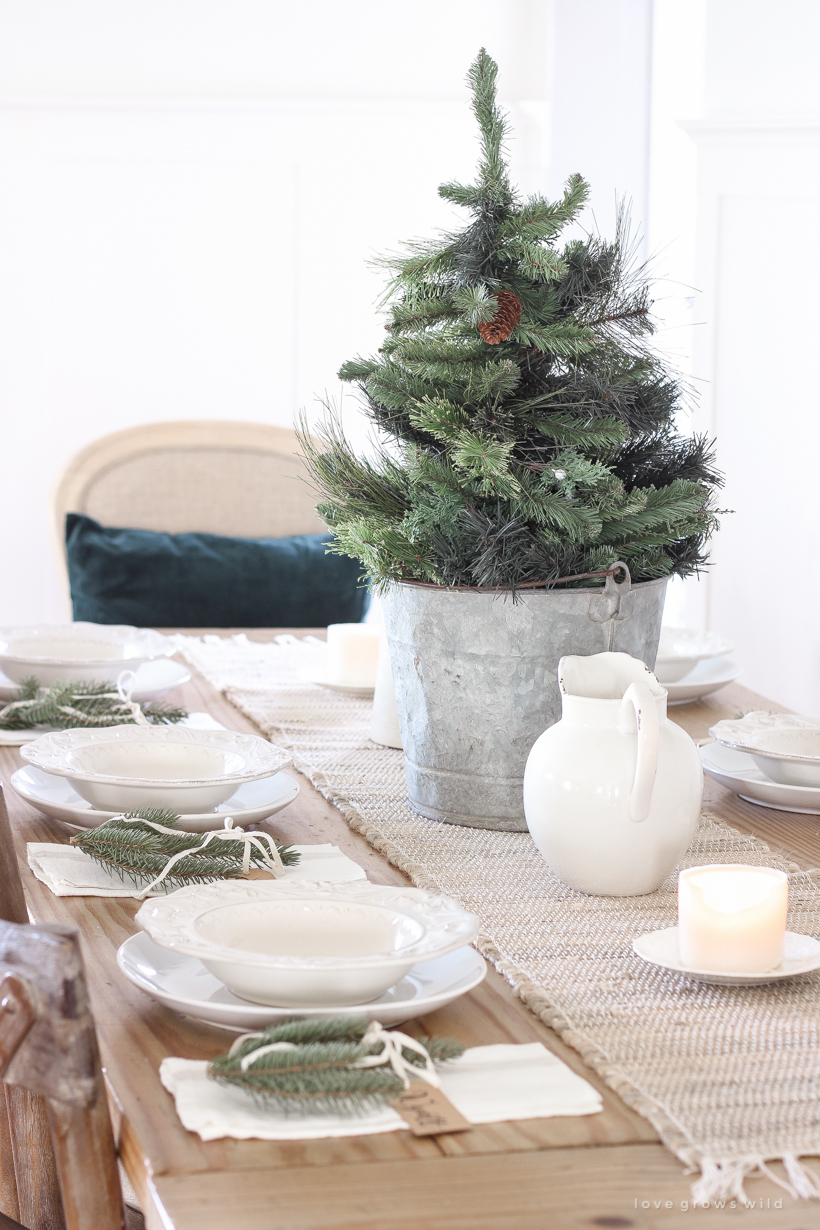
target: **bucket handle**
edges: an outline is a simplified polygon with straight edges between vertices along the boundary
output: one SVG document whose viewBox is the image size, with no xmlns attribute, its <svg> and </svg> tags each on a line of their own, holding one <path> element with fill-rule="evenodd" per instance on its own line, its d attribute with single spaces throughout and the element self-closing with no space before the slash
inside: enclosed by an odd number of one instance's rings
<svg viewBox="0 0 820 1230">
<path fill-rule="evenodd" d="M 629 714 L 630 705 L 634 710 L 638 737 L 635 775 L 629 798 L 629 811 L 631 820 L 637 823 L 644 822 L 649 813 L 658 764 L 659 744 L 659 723 L 655 699 L 647 682 L 640 681 L 630 684 L 623 696 L 621 711 L 621 728 L 624 729 L 624 720 Z"/>
<path fill-rule="evenodd" d="M 632 609 L 630 601 L 624 601 L 631 592 L 632 586 L 631 575 L 628 567 L 623 561 L 615 561 L 607 565 L 606 581 L 602 591 L 592 591 L 589 608 L 589 619 L 595 623 L 604 623 L 621 622 L 627 618 Z M 624 573 L 624 580 L 620 583 L 615 580 L 615 571 Z M 610 642 L 614 630 L 611 626 L 610 631 Z M 612 649 L 611 643 L 606 647 Z"/>
</svg>

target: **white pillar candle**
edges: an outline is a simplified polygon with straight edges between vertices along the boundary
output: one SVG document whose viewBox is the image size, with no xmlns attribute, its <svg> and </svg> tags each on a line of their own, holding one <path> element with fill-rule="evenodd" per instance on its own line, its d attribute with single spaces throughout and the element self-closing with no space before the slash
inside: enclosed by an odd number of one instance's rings
<svg viewBox="0 0 820 1230">
<path fill-rule="evenodd" d="M 761 973 L 775 969 L 782 960 L 788 901 L 788 876 L 777 869 L 733 864 L 690 868 L 680 872 L 678 886 L 679 944 L 681 963 L 692 969 L 742 973 Z"/>
<path fill-rule="evenodd" d="M 347 686 L 371 688 L 375 686 L 379 647 L 379 629 L 371 624 L 332 624 L 327 627 L 327 677 L 329 682 Z"/>
<path fill-rule="evenodd" d="M 394 688 L 388 641 L 383 635 L 380 640 L 380 644 L 377 673 L 370 727 L 370 736 L 373 741 L 399 750 L 403 747 Z"/>
</svg>

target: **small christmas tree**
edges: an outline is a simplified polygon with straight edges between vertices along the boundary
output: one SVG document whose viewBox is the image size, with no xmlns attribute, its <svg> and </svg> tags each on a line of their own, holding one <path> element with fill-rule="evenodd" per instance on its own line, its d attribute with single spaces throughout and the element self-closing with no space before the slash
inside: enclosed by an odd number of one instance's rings
<svg viewBox="0 0 820 1230">
<path fill-rule="evenodd" d="M 557 246 L 560 232 L 579 215 L 588 194 L 587 184 L 575 174 L 557 204 L 536 195 L 522 202 L 510 185 L 505 149 L 506 121 L 496 102 L 496 64 L 482 49 L 468 74 L 483 153 L 475 185 L 444 184 L 439 195 L 470 211 L 466 228 L 432 242 L 412 244 L 404 255 L 381 262 L 393 272 L 386 297 L 388 335 L 376 358 L 348 361 L 338 375 L 360 388 L 370 417 L 385 434 L 375 458 L 357 458 L 332 412 L 312 442 L 303 423 L 303 446 L 323 498 L 318 511 L 335 533 L 333 551 L 358 558 L 376 585 L 409 579 L 447 586 L 516 588 L 554 583 L 595 584 L 591 577 L 619 558 L 627 562 L 635 580 L 690 574 L 705 563 L 705 544 L 716 523 L 711 494 L 719 482 L 706 438 L 680 436 L 673 423 L 681 388 L 646 341 L 653 330 L 645 268 L 635 268 L 627 216 L 622 211 L 614 242 L 593 235 Z"/>
</svg>

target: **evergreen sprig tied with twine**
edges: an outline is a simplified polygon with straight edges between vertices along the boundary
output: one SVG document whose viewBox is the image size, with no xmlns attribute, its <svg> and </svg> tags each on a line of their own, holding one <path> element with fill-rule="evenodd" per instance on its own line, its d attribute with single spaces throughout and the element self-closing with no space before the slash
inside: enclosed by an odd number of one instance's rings
<svg viewBox="0 0 820 1230">
<path fill-rule="evenodd" d="M 60 730 L 69 729 L 137 724 L 133 703 L 127 698 L 127 694 L 112 690 L 110 684 L 87 682 L 65 682 L 42 687 L 34 676 L 21 683 L 18 697 L 0 709 L 0 730 L 24 730 L 42 726 Z M 151 702 L 139 707 L 148 724 L 177 724 L 189 715 L 184 709 L 170 707 L 156 702 Z"/>
<path fill-rule="evenodd" d="M 169 890 L 189 884 L 209 883 L 216 880 L 241 878 L 245 873 L 245 863 L 261 870 L 270 870 L 270 845 L 273 844 L 283 865 L 295 865 L 301 856 L 291 847 L 280 843 L 265 833 L 243 834 L 243 829 L 232 829 L 232 820 L 226 817 L 226 829 L 207 833 L 194 833 L 175 829 L 181 818 L 173 811 L 156 808 L 142 808 L 117 816 L 95 828 L 76 834 L 70 842 L 108 870 L 115 872 L 123 882 L 152 886 L 161 876 L 163 885 Z M 169 861 L 184 852 L 185 856 L 178 859 L 166 873 Z"/>
<path fill-rule="evenodd" d="M 274 1103 L 278 1109 L 293 1113 L 359 1113 L 371 1106 L 382 1105 L 406 1088 L 410 1078 L 425 1080 L 436 1087 L 440 1083 L 432 1064 L 454 1059 L 464 1053 L 464 1046 L 450 1038 L 428 1037 L 417 1040 L 397 1031 L 385 1031 L 377 1021 L 369 1023 L 356 1018 L 342 1017 L 327 1019 L 299 1020 L 268 1027 L 263 1031 L 239 1037 L 228 1052 L 208 1063 L 207 1076 L 222 1084 L 246 1089 L 262 1107 Z"/>
</svg>

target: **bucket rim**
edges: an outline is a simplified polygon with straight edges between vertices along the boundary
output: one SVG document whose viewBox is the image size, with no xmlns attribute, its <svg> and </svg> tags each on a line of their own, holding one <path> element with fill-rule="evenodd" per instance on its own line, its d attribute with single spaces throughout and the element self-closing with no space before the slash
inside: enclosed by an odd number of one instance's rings
<svg viewBox="0 0 820 1230">
<path fill-rule="evenodd" d="M 571 595 L 603 595 L 605 588 L 604 584 L 571 589 L 567 588 L 556 589 L 553 584 L 525 585 L 514 587 L 492 587 L 446 586 L 428 582 L 409 580 L 392 580 L 390 584 L 403 589 L 416 589 L 443 594 L 461 594 L 498 597 L 511 596 L 522 597 L 546 595 L 566 596 Z M 630 587 L 632 592 L 667 583 L 673 578 L 671 573 L 662 577 L 640 582 L 632 582 Z"/>
</svg>

